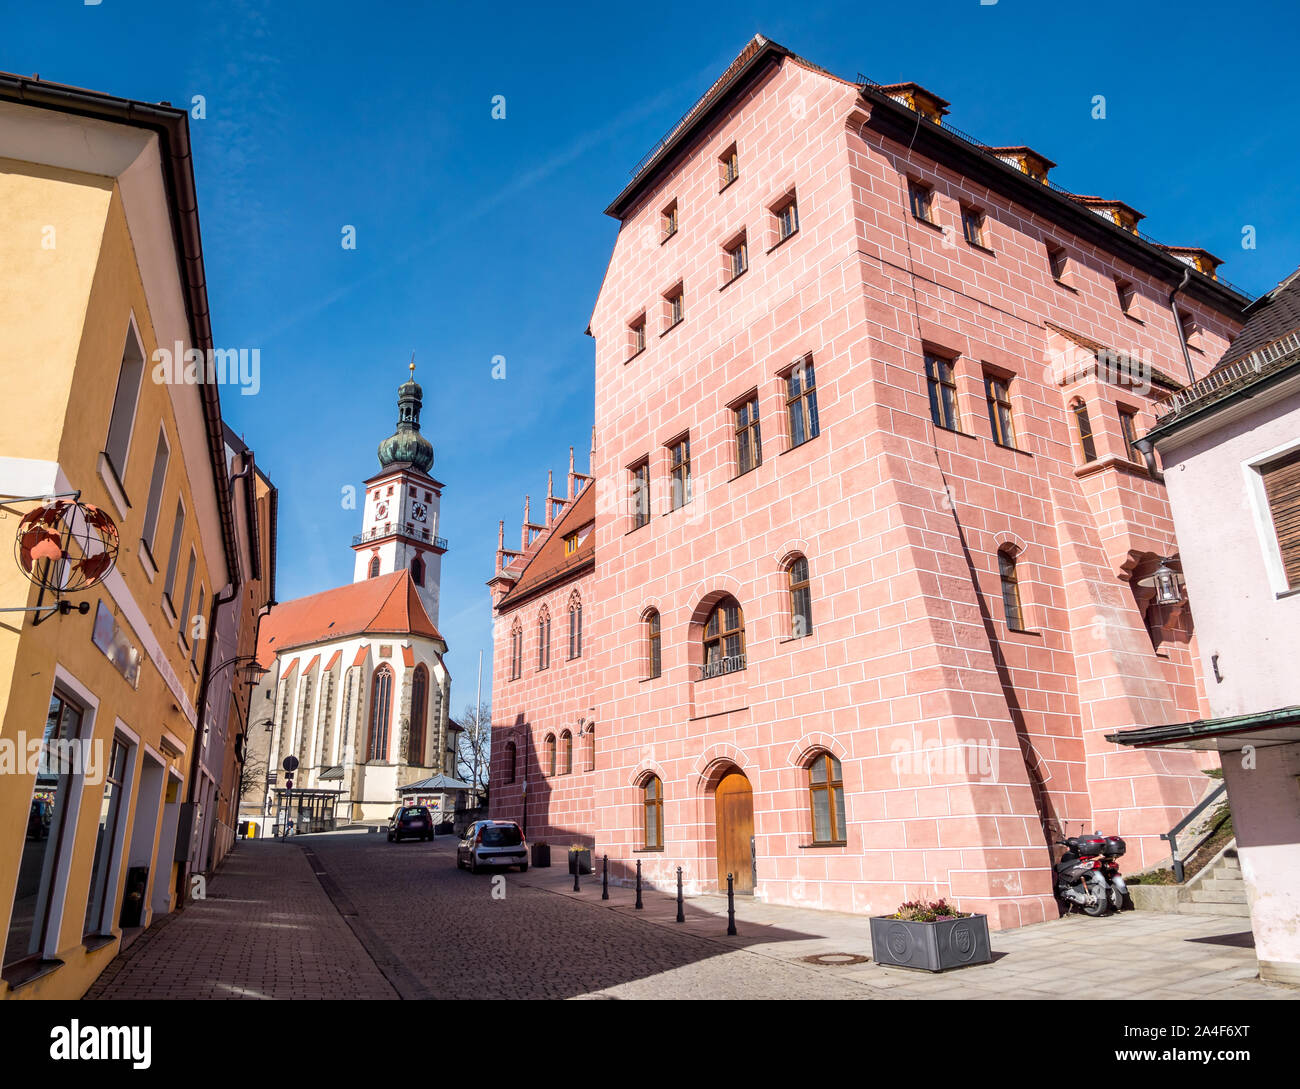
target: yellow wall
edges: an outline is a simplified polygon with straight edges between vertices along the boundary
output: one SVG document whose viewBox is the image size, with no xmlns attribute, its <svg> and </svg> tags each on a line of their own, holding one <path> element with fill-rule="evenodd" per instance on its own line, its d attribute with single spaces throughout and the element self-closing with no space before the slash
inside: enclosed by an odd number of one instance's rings
<svg viewBox="0 0 1300 1089">
<path fill-rule="evenodd" d="M 105 444 L 129 318 L 134 313 L 147 361 L 158 346 L 121 199 L 112 179 L 0 160 L 0 305 L 6 332 L 0 340 L 0 379 L 7 394 L 0 416 L 0 456 L 58 461 L 66 477 L 118 524 L 121 546 L 116 568 L 193 705 L 197 699 L 199 679 L 160 605 L 177 495 L 182 495 L 188 512 L 175 589 L 179 609 L 190 544 L 199 556 L 190 611 L 195 612 L 199 586 L 205 588 L 205 615 L 224 575 L 221 539 L 200 541 L 193 490 L 213 488 L 210 462 L 185 466 L 168 387 L 154 384 L 147 362 L 122 485 L 133 506 L 122 519 L 98 473 L 99 454 Z M 90 601 L 90 613 L 50 619 L 37 627 L 15 614 L 0 614 L 0 737 L 40 736 L 58 662 L 100 699 L 93 731 L 107 759 L 117 717 L 141 739 L 134 752 L 135 774 L 120 849 L 127 851 L 132 836 L 144 743 L 158 752 L 164 728 L 185 745 L 186 753 L 170 762 L 187 783 L 194 731 L 146 650 L 143 632 L 134 629 L 103 585 L 76 598 Z M 66 966 L 13 992 L 14 997 L 79 997 L 117 951 L 117 941 L 87 955 L 82 934 L 103 785 L 98 783 L 83 790 L 57 952 Z M 17 774 L 0 781 L 0 940 L 6 935 L 34 780 Z M 144 656 L 136 691 L 91 641 L 97 601 L 102 598 Z M 137 554 L 161 420 L 172 448 L 155 538 L 159 572 L 151 583 Z M 32 604 L 37 593 L 15 564 L 0 554 L 0 605 Z M 160 845 L 150 881 L 172 881 L 171 843 Z M 0 536 L 11 533 L 31 502 L 0 508 Z M 41 249 L 42 226 L 54 226 L 55 249 Z M 120 910 L 125 857 L 114 902 Z"/>
</svg>

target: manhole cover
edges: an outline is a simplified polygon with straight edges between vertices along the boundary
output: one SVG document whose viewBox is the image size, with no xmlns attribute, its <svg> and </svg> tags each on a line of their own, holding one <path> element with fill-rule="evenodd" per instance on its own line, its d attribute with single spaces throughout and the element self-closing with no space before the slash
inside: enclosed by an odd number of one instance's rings
<svg viewBox="0 0 1300 1089">
<path fill-rule="evenodd" d="M 869 962 L 870 958 L 866 956 L 846 953 L 827 953 L 807 956 L 800 959 L 806 963 L 822 966 L 839 966 L 854 965 Z"/>
</svg>

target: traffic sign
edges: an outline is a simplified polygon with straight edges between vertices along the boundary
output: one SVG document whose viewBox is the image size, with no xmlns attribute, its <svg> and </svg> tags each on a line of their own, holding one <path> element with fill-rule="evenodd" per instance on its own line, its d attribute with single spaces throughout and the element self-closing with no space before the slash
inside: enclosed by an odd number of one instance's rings
<svg viewBox="0 0 1300 1089">
<path fill-rule="evenodd" d="M 291 773 L 296 770 L 299 765 L 298 759 L 292 755 L 288 755 L 283 759 L 282 766 L 286 771 Z"/>
</svg>

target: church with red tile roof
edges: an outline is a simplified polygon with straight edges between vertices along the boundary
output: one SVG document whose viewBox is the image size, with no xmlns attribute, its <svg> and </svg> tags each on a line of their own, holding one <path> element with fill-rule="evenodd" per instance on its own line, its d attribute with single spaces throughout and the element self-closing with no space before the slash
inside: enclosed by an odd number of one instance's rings
<svg viewBox="0 0 1300 1089">
<path fill-rule="evenodd" d="M 356 555 L 353 583 L 277 605 L 261 622 L 257 662 L 268 671 L 253 697 L 249 723 L 250 753 L 267 765 L 263 811 L 278 824 L 291 815 L 300 833 L 353 821 L 386 819 L 402 800 L 403 787 L 440 775 L 454 776 L 457 726 L 450 718 L 450 676 L 443 661 L 448 646 L 437 628 L 441 558 L 448 544 L 437 532 L 442 484 L 432 477 L 433 447 L 418 425 L 423 396 L 411 365 L 411 378 L 399 388 L 397 431 L 378 445 L 380 471 L 365 482 L 362 531 L 351 542 Z M 450 791 L 405 801 L 420 801 L 450 815 L 456 792 Z M 290 777 L 283 766 L 289 755 L 299 763 Z"/>
</svg>

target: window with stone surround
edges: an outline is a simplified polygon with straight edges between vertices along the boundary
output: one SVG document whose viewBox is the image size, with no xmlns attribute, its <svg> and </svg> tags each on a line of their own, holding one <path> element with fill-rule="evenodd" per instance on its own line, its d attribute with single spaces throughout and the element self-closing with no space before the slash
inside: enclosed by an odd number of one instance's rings
<svg viewBox="0 0 1300 1089">
<path fill-rule="evenodd" d="M 136 333 L 134 322 L 129 321 L 119 372 L 104 452 L 119 484 L 125 480 L 128 453 L 136 417 L 136 412 L 145 364 L 145 356 Z"/>
<path fill-rule="evenodd" d="M 552 776 L 556 775 L 557 761 L 557 746 L 555 734 L 548 734 L 545 739 L 544 744 L 544 749 L 545 771 L 547 775 Z"/>
<path fill-rule="evenodd" d="M 745 397 L 742 401 L 732 406 L 733 424 L 736 441 L 737 475 L 742 475 L 757 467 L 762 462 L 758 399 L 757 393 L 753 392 Z"/>
<path fill-rule="evenodd" d="M 1053 279 L 1064 286 L 1068 286 L 1066 282 L 1066 277 L 1068 270 L 1068 255 L 1064 247 L 1050 243 L 1046 243 L 1046 248 L 1050 270 Z"/>
<path fill-rule="evenodd" d="M 381 665 L 375 672 L 372 680 L 370 725 L 367 747 L 367 761 L 384 761 L 388 760 L 390 726 L 391 720 L 393 672 L 389 666 Z"/>
<path fill-rule="evenodd" d="M 522 642 L 522 627 L 517 616 L 511 626 L 511 652 L 509 680 L 518 680 L 521 674 Z"/>
<path fill-rule="evenodd" d="M 675 199 L 662 210 L 661 217 L 662 240 L 666 241 L 678 232 L 678 203 Z"/>
<path fill-rule="evenodd" d="M 666 333 L 682 322 L 684 315 L 684 287 L 680 282 L 664 293 L 664 328 L 662 332 Z"/>
<path fill-rule="evenodd" d="M 630 477 L 633 529 L 638 529 L 649 523 L 651 506 L 649 461 L 647 457 L 630 468 Z"/>
<path fill-rule="evenodd" d="M 807 356 L 796 363 L 781 376 L 785 384 L 785 395 L 791 450 L 816 437 L 820 434 L 815 373 L 812 356 Z"/>
<path fill-rule="evenodd" d="M 1125 443 L 1126 453 L 1129 460 L 1136 464 L 1144 464 L 1144 459 L 1142 459 L 1136 446 L 1136 411 L 1119 405 L 1118 412 L 1121 433 Z"/>
<path fill-rule="evenodd" d="M 682 436 L 668 446 L 670 465 L 670 510 L 677 510 L 691 500 L 690 446 L 689 436 Z"/>
<path fill-rule="evenodd" d="M 746 669 L 744 619 L 742 610 L 736 599 L 726 595 L 711 610 L 704 626 L 703 648 L 704 656 L 702 678 L 706 679 Z"/>
<path fill-rule="evenodd" d="M 724 273 L 723 282 L 724 288 L 746 271 L 748 267 L 748 253 L 746 232 L 742 231 L 723 246 Z"/>
<path fill-rule="evenodd" d="M 787 564 L 786 571 L 790 604 L 791 630 L 791 638 L 801 638 L 811 634 L 812 629 L 810 582 L 808 561 L 804 555 L 796 555 Z"/>
<path fill-rule="evenodd" d="M 1016 443 L 1011 401 L 1009 391 L 1010 379 L 994 372 L 986 370 L 984 376 L 986 398 L 992 437 L 998 445 L 1015 449 Z"/>
<path fill-rule="evenodd" d="M 376 553 L 371 558 L 368 569 L 368 578 L 375 578 L 379 576 L 380 572 L 380 556 Z"/>
<path fill-rule="evenodd" d="M 586 730 L 586 748 L 585 765 L 584 770 L 593 772 L 596 768 L 596 733 L 594 727 L 589 726 Z"/>
<path fill-rule="evenodd" d="M 1126 316 L 1137 317 L 1136 308 L 1136 301 L 1137 295 L 1135 285 L 1129 280 L 1115 276 L 1114 281 L 1118 301 L 1121 309 Z"/>
<path fill-rule="evenodd" d="M 629 324 L 629 345 L 628 360 L 643 352 L 646 346 L 646 315 L 644 311 Z"/>
<path fill-rule="evenodd" d="M 517 747 L 515 741 L 507 741 L 505 748 L 505 783 L 515 783 L 517 775 Z"/>
<path fill-rule="evenodd" d="M 933 202 L 934 192 L 932 187 L 914 179 L 908 179 L 908 194 L 910 210 L 914 218 L 931 225 L 935 225 L 933 217 Z"/>
<path fill-rule="evenodd" d="M 999 569 L 1000 585 L 1006 624 L 1011 631 L 1025 632 L 1026 627 L 1019 586 L 1015 548 L 1009 545 L 1001 547 L 997 554 Z"/>
<path fill-rule="evenodd" d="M 658 611 L 652 609 L 646 614 L 645 621 L 647 648 L 648 679 L 660 678 L 662 671 L 661 640 L 661 619 Z"/>
<path fill-rule="evenodd" d="M 738 179 L 739 174 L 737 146 L 733 143 L 720 157 L 720 188 L 724 189 Z"/>
<path fill-rule="evenodd" d="M 571 774 L 573 770 L 573 740 L 571 732 L 566 729 L 560 734 L 559 753 L 559 774 Z"/>
<path fill-rule="evenodd" d="M 808 768 L 814 846 L 843 846 L 847 841 L 842 770 L 840 761 L 830 753 L 823 751 L 815 756 Z"/>
<path fill-rule="evenodd" d="M 663 784 L 657 776 L 650 775 L 641 787 L 643 816 L 643 848 L 651 850 L 662 849 L 664 845 L 663 824 Z"/>
<path fill-rule="evenodd" d="M 576 590 L 570 597 L 568 609 L 569 617 L 569 648 L 568 655 L 569 659 L 581 658 L 582 650 L 582 604 L 581 599 Z"/>
<path fill-rule="evenodd" d="M 537 663 L 537 670 L 541 671 L 549 668 L 550 660 L 550 646 L 551 620 L 548 608 L 543 604 L 538 621 L 538 637 L 539 641 Z"/>
<path fill-rule="evenodd" d="M 1086 404 L 1082 399 L 1075 399 L 1070 406 L 1074 418 L 1077 437 L 1081 454 L 1085 463 L 1095 461 L 1097 456 L 1095 441 Z"/>
<path fill-rule="evenodd" d="M 931 416 L 935 426 L 953 431 L 960 431 L 960 421 L 955 378 L 955 360 L 928 352 L 924 355 L 924 362 Z"/>
<path fill-rule="evenodd" d="M 412 693 L 407 758 L 409 764 L 423 767 L 427 718 L 429 677 L 427 668 L 422 662 L 416 669 L 412 678 Z"/>
<path fill-rule="evenodd" d="M 774 245 L 778 245 L 799 231 L 799 218 L 797 201 L 794 193 L 789 193 L 778 202 L 771 209 L 774 220 L 775 236 Z"/>
<path fill-rule="evenodd" d="M 985 249 L 989 248 L 986 241 L 986 214 L 981 210 L 971 206 L 961 205 L 963 232 L 966 241 L 972 245 Z"/>
</svg>

